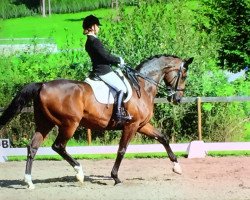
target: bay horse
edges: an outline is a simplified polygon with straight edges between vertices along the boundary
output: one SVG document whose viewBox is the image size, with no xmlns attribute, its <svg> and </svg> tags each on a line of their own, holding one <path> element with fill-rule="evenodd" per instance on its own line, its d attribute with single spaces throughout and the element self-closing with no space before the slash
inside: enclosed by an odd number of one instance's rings
<svg viewBox="0 0 250 200">
<path fill-rule="evenodd" d="M 129 143 L 134 136 L 138 132 L 156 140 L 160 142 L 165 148 L 170 160 L 174 163 L 173 171 L 179 174 L 183 173 L 174 153 L 171 150 L 168 139 L 149 123 L 153 115 L 154 100 L 161 81 L 164 81 L 169 93 L 168 100 L 175 104 L 179 103 L 184 92 L 188 66 L 192 63 L 193 58 L 183 60 L 179 57 L 168 55 L 158 55 L 147 59 L 137 66 L 135 70 L 140 90 L 140 96 L 133 88 L 131 99 L 123 105 L 132 117 L 131 120 L 121 125 L 116 124 L 112 116 L 113 110 L 113 106 L 109 106 L 100 103 L 96 100 L 91 87 L 85 82 L 61 79 L 44 82 L 31 83 L 23 87 L 0 117 L 0 127 L 2 127 L 21 111 L 28 103 L 33 101 L 35 126 L 35 132 L 31 141 L 27 148 L 27 157 L 24 182 L 25 181 L 30 189 L 35 188 L 31 177 L 32 163 L 39 147 L 50 131 L 54 126 L 58 126 L 59 130 L 58 134 L 51 148 L 64 158 L 76 171 L 76 177 L 80 182 L 84 182 L 84 174 L 81 165 L 66 152 L 66 144 L 73 135 L 79 125 L 89 129 L 100 130 L 122 130 L 122 135 L 120 140 L 116 159 L 110 175 L 115 180 L 115 185 L 121 183 L 118 177 L 118 171 L 123 158 Z"/>
</svg>

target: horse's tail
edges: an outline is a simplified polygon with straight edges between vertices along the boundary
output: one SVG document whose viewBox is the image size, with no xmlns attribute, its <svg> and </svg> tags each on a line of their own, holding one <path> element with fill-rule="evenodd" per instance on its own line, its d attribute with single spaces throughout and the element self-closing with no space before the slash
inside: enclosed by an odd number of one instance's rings
<svg viewBox="0 0 250 200">
<path fill-rule="evenodd" d="M 0 117 L 0 129 L 18 114 L 19 114 L 24 107 L 39 94 L 42 84 L 43 83 L 31 83 L 23 87 L 23 89 L 17 94 L 9 105 L 4 111 L 2 115 Z"/>
</svg>

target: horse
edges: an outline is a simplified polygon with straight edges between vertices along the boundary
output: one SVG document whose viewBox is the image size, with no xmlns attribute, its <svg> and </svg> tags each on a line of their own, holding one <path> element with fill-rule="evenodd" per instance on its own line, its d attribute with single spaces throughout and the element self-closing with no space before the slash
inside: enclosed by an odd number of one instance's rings
<svg viewBox="0 0 250 200">
<path fill-rule="evenodd" d="M 35 188 L 31 175 L 32 168 L 32 164 L 38 149 L 41 144 L 53 127 L 57 126 L 59 131 L 57 136 L 51 148 L 68 162 L 72 166 L 76 172 L 76 178 L 83 183 L 84 179 L 83 169 L 79 162 L 73 158 L 66 152 L 66 144 L 73 135 L 79 125 L 89 129 L 98 130 L 122 130 L 122 134 L 120 140 L 115 162 L 111 171 L 111 175 L 116 185 L 122 183 L 118 176 L 118 171 L 123 158 L 129 143 L 137 132 L 147 136 L 156 140 L 164 146 L 169 158 L 173 163 L 173 171 L 178 174 L 183 173 L 175 155 L 170 147 L 168 138 L 150 124 L 150 120 L 153 116 L 154 100 L 157 93 L 158 87 L 162 86 L 161 81 L 163 80 L 168 91 L 168 100 L 175 104 L 179 104 L 184 94 L 185 82 L 187 75 L 188 67 L 192 62 L 194 58 L 182 59 L 176 56 L 161 54 L 146 59 L 137 66 L 134 71 L 140 90 L 140 96 L 133 88 L 131 97 L 128 102 L 124 103 L 124 107 L 133 119 L 122 124 L 117 124 L 113 118 L 113 106 L 108 106 L 102 103 L 97 102 L 90 85 L 83 81 L 61 79 L 53 80 L 46 82 L 36 82 L 25 85 L 16 95 L 0 117 L 0 129 L 17 115 L 28 103 L 33 102 L 35 127 L 35 132 L 31 141 L 27 147 L 27 157 L 24 180 L 30 190 Z"/>
</svg>

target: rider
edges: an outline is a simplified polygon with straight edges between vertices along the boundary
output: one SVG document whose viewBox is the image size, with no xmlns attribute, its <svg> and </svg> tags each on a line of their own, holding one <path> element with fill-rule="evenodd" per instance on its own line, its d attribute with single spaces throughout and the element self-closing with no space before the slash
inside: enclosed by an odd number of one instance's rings
<svg viewBox="0 0 250 200">
<path fill-rule="evenodd" d="M 99 19 L 92 15 L 88 15 L 90 16 L 85 17 L 82 25 L 84 34 L 87 35 L 87 40 L 85 45 L 85 49 L 91 58 L 93 69 L 92 73 L 97 76 L 107 84 L 117 91 L 118 95 L 117 96 L 117 100 L 116 104 L 117 106 L 115 111 L 118 122 L 122 122 L 127 121 L 131 119 L 131 117 L 127 115 L 123 107 L 122 108 L 124 94 L 127 93 L 127 89 L 124 83 L 116 73 L 112 70 L 111 65 L 118 65 L 121 67 L 125 66 L 124 60 L 120 57 L 115 56 L 111 54 L 107 51 L 102 43 L 98 38 L 97 35 L 99 31 L 99 26 L 101 26 Z"/>
</svg>

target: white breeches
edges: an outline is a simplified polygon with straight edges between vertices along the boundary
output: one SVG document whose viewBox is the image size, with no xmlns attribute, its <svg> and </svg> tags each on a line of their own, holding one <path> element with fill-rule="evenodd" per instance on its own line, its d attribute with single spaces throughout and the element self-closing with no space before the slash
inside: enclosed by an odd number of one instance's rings
<svg viewBox="0 0 250 200">
<path fill-rule="evenodd" d="M 99 76 L 103 81 L 109 85 L 118 92 L 121 91 L 123 91 L 125 94 L 127 91 L 127 89 L 125 85 L 118 75 L 114 72 L 112 72 L 114 71 L 110 72 L 104 75 Z"/>
</svg>

